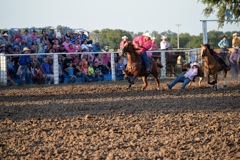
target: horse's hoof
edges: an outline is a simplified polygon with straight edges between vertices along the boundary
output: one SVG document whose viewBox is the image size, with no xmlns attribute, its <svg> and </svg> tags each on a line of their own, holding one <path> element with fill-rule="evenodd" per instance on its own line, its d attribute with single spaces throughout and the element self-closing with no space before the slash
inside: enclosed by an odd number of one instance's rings
<svg viewBox="0 0 240 160">
<path fill-rule="evenodd" d="M 159 87 L 155 89 L 159 91 L 161 89 Z"/>
</svg>

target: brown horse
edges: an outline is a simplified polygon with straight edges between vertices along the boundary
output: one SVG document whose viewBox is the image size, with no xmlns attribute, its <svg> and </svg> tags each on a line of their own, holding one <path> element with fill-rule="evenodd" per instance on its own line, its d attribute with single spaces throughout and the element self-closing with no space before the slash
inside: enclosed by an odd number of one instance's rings
<svg viewBox="0 0 240 160">
<path fill-rule="evenodd" d="M 126 42 L 122 51 L 123 51 L 123 54 L 127 53 L 126 54 L 128 61 L 127 68 L 126 66 L 125 73 L 125 78 L 128 79 L 129 84 L 128 87 L 129 89 L 133 83 L 134 84 L 135 79 L 139 76 L 141 76 L 144 84 L 142 88 L 142 90 L 146 89 L 147 85 L 148 85 L 147 80 L 148 75 L 146 71 L 146 67 L 147 66 L 143 65 L 143 61 L 141 57 L 141 53 L 138 52 L 139 49 L 136 49 L 130 40 L 129 42 Z M 150 65 L 151 69 L 151 73 L 153 76 L 155 80 L 157 88 L 157 90 L 160 90 L 160 83 L 158 78 L 158 74 L 157 67 L 161 67 L 161 64 L 156 64 L 153 59 L 149 58 Z M 129 76 L 133 76 L 131 80 L 130 80 Z"/>
<path fill-rule="evenodd" d="M 201 83 L 204 77 L 204 73 L 203 68 L 201 65 L 198 67 L 198 73 L 196 77 L 195 75 L 194 81 L 197 76 L 199 79 L 198 83 L 199 87 L 201 87 Z M 185 72 L 189 69 L 190 69 L 191 65 L 191 63 L 186 63 L 182 65 L 182 71 Z M 189 87 L 191 87 L 192 80 L 191 82 L 190 80 Z"/>
<path fill-rule="evenodd" d="M 209 45 L 201 45 L 201 53 L 204 60 L 204 71 L 205 71 L 208 83 L 209 84 L 214 86 L 212 87 L 216 90 L 218 89 L 217 87 L 217 83 L 218 73 L 219 71 L 223 71 L 224 73 L 224 87 L 226 87 L 226 81 L 227 71 L 229 70 L 224 69 L 223 64 L 219 63 L 214 56 L 214 54 L 216 54 L 210 47 Z M 212 75 L 214 80 L 211 83 L 210 80 L 210 75 Z"/>
</svg>

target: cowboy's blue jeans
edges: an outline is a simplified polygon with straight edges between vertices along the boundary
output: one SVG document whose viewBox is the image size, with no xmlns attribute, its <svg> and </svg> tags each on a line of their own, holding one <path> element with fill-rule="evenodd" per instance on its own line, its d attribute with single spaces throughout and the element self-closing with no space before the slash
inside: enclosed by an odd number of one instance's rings
<svg viewBox="0 0 240 160">
<path fill-rule="evenodd" d="M 182 75 L 183 76 L 179 76 L 169 85 L 171 89 L 175 84 L 179 83 L 177 82 L 182 82 L 183 83 L 181 89 L 184 89 L 186 86 L 191 80 L 190 79 L 185 77 Z"/>
<path fill-rule="evenodd" d="M 146 52 L 142 52 L 141 55 L 144 62 L 146 66 L 147 70 L 150 70 L 150 65 Z"/>
<path fill-rule="evenodd" d="M 25 76 L 25 80 L 26 84 L 30 84 L 30 76 L 28 72 L 28 66 L 26 65 L 21 65 L 22 69 L 22 74 L 20 75 L 20 79 L 18 85 L 22 85 L 23 83 L 23 79 Z"/>
</svg>

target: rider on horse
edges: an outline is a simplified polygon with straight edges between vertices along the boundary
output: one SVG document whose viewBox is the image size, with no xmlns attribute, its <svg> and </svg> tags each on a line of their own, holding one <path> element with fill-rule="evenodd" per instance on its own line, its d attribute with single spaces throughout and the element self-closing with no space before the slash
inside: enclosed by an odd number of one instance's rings
<svg viewBox="0 0 240 160">
<path fill-rule="evenodd" d="M 149 32 L 145 33 L 141 36 L 139 36 L 133 39 L 133 43 L 135 47 L 139 49 L 139 51 L 141 54 L 143 60 L 146 66 L 147 72 L 149 73 L 151 72 L 150 65 L 146 52 L 147 51 L 151 48 L 152 44 L 151 37 L 149 33 L 147 33 Z"/>
<path fill-rule="evenodd" d="M 224 70 L 225 70 L 229 71 L 231 67 L 230 66 L 230 62 L 228 57 L 226 53 L 224 52 L 220 52 L 222 53 L 218 54 L 212 49 L 211 48 L 209 44 L 205 44 L 205 45 L 208 49 L 210 51 L 211 55 L 213 55 L 216 60 L 221 64 L 222 64 Z"/>
</svg>

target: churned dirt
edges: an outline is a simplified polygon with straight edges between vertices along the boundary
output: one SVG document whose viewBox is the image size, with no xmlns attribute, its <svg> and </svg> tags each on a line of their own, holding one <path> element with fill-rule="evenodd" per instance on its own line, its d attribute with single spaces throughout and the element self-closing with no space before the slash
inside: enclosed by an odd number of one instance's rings
<svg viewBox="0 0 240 160">
<path fill-rule="evenodd" d="M 171 80 L 161 80 L 161 91 L 155 90 L 155 82 L 150 80 L 149 85 L 145 91 L 140 91 L 142 83 L 139 79 L 130 90 L 126 90 L 127 82 L 80 83 L 71 85 L 43 86 L 3 87 L 0 88 L 0 159 L 105 159 L 109 160 L 116 159 L 231 159 L 240 159 L 240 82 L 236 80 L 229 80 L 228 85 L 226 89 L 221 88 L 215 92 L 204 80 L 203 85 L 200 89 L 195 82 L 191 89 L 187 89 L 183 92 L 179 93 L 180 84 L 176 86 L 173 90 L 167 90 L 166 84 Z"/>
</svg>

